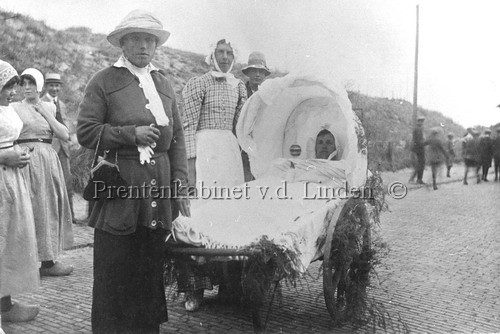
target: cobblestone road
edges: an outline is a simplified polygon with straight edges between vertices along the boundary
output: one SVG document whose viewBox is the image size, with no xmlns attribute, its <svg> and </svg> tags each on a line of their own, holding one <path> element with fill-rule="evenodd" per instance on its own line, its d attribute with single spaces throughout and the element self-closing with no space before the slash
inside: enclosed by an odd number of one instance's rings
<svg viewBox="0 0 500 334">
<path fill-rule="evenodd" d="M 296 289 L 283 287 L 282 296 L 271 309 L 268 333 L 365 333 L 380 332 L 399 333 L 403 332 L 422 333 L 485 333 L 500 332 L 500 189 L 500 183 L 462 184 L 457 182 L 440 185 L 438 192 L 426 187 L 415 188 L 403 199 L 389 201 L 391 211 L 383 215 L 380 230 L 381 237 L 389 246 L 389 251 L 377 268 L 378 278 L 372 280 L 373 285 L 369 290 L 369 301 L 386 322 L 374 328 L 370 325 L 355 330 L 351 327 L 334 328 L 327 312 L 322 295 L 322 283 L 318 262 L 310 266 L 310 275 L 300 281 Z M 71 276 L 60 278 L 43 278 L 40 292 L 33 295 L 18 296 L 20 300 L 41 304 L 40 315 L 33 322 L 18 324 L 3 324 L 6 333 L 90 333 L 90 315 L 92 276 L 92 247 L 82 247 L 65 253 L 63 261 L 75 265 L 75 271 Z M 162 333 L 252 333 L 252 325 L 248 311 L 219 303 L 213 293 L 209 294 L 198 313 L 186 313 L 173 291 L 169 289 L 169 322 L 162 327 Z M 78 246 L 85 246 L 92 242 L 92 229 L 78 226 L 75 232 Z M 407 171 L 383 176 L 391 182 L 408 179 Z"/>
</svg>

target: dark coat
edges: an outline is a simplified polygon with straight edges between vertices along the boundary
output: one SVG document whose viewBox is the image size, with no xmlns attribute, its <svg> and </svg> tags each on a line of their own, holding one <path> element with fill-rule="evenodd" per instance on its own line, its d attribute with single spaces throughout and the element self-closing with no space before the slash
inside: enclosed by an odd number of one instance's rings
<svg viewBox="0 0 500 334">
<path fill-rule="evenodd" d="M 424 143 L 428 145 L 427 151 L 429 164 L 440 164 L 444 162 L 444 161 L 448 159 L 448 154 L 444 148 L 444 146 L 442 142 L 439 138 L 433 137 L 432 137 Z"/>
<path fill-rule="evenodd" d="M 479 138 L 479 149 L 480 161 L 481 165 L 486 166 L 490 168 L 493 155 L 492 139 L 488 136 L 484 136 Z"/>
<path fill-rule="evenodd" d="M 462 155 L 464 159 L 474 161 L 478 163 L 480 159 L 479 152 L 479 138 L 475 138 L 467 139 L 469 138 L 464 138 L 462 144 Z"/>
<path fill-rule="evenodd" d="M 161 134 L 150 164 L 141 165 L 135 139 L 135 126 L 156 124 L 153 114 L 146 108 L 147 100 L 139 84 L 139 80 L 125 68 L 109 67 L 95 74 L 86 87 L 84 97 L 79 107 L 77 130 L 77 136 L 81 145 L 91 149 L 95 149 L 101 129 L 103 129 L 100 148 L 110 150 L 108 160 L 113 161 L 117 153 L 121 175 L 134 191 L 128 199 L 102 199 L 96 202 L 90 217 L 89 225 L 116 235 L 132 234 L 139 224 L 154 229 L 161 227 L 171 230 L 172 212 L 169 190 L 173 179 L 187 180 L 187 163 L 183 130 L 172 87 L 166 77 L 157 71 L 150 72 L 164 107 L 165 112 L 170 121 L 168 126 L 160 127 Z M 146 189 L 146 197 L 142 196 L 140 189 Z M 152 198 L 160 194 L 161 198 Z M 158 193 L 161 188 L 165 193 Z"/>
<path fill-rule="evenodd" d="M 500 160 L 500 135 L 496 134 L 498 135 L 492 140 L 492 151 L 494 159 L 498 161 Z"/>
<path fill-rule="evenodd" d="M 421 127 L 416 127 L 413 131 L 413 136 L 412 151 L 418 155 L 424 155 L 425 151 L 425 146 L 426 144 L 423 133 L 423 128 Z"/>
<path fill-rule="evenodd" d="M 245 84 L 245 85 L 247 92 L 247 98 L 251 98 L 250 97 L 253 93 L 253 92 L 250 86 L 250 82 L 248 80 Z"/>
</svg>

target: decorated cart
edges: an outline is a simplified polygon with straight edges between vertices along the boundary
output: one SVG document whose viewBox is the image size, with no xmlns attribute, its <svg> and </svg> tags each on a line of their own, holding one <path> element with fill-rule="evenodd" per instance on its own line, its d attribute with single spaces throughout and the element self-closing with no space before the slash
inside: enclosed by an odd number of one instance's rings
<svg viewBox="0 0 500 334">
<path fill-rule="evenodd" d="M 255 332 L 262 331 L 265 326 L 265 305 L 271 304 L 277 287 L 282 281 L 292 284 L 305 273 L 312 262 L 322 260 L 324 298 L 329 313 L 336 323 L 341 323 L 362 296 L 369 277 L 371 250 L 370 227 L 374 210 L 369 207 L 375 195 L 368 176 L 366 142 L 362 126 L 353 112 L 346 92 L 327 79 L 322 79 L 317 76 L 296 74 L 266 81 L 244 106 L 237 125 L 237 135 L 240 145 L 249 154 L 251 169 L 256 180 L 226 189 L 209 188 L 193 204 L 192 217 L 180 217 L 174 221 L 172 239 L 176 245 L 168 249 L 169 263 L 186 261 L 226 264 L 234 260 L 242 264 L 242 272 L 236 283 L 241 285 L 244 301 L 251 306 Z M 332 134 L 335 142 L 335 151 L 326 159 L 318 159 L 317 139 L 320 132 L 325 130 Z"/>
</svg>

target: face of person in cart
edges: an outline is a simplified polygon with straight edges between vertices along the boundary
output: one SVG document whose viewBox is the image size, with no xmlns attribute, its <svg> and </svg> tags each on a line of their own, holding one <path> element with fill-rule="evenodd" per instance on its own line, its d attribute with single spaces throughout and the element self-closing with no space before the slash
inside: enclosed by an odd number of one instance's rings
<svg viewBox="0 0 500 334">
<path fill-rule="evenodd" d="M 326 159 L 336 150 L 336 146 L 335 139 L 332 133 L 327 130 L 324 130 L 319 133 L 316 139 L 315 151 L 317 159 Z"/>
</svg>

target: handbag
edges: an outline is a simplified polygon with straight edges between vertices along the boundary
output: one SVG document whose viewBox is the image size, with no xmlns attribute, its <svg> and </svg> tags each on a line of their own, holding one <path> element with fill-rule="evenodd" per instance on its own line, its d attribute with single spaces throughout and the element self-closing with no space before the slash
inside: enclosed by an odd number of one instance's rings
<svg viewBox="0 0 500 334">
<path fill-rule="evenodd" d="M 117 157 L 117 151 L 115 151 L 115 159 L 114 163 L 106 160 L 109 150 L 105 150 L 102 157 L 98 155 L 99 148 L 103 130 L 101 129 L 98 140 L 90 173 L 90 178 L 83 192 L 83 198 L 88 201 L 96 201 L 103 198 L 109 199 L 122 198 L 126 198 L 128 194 L 128 183 L 121 177 Z"/>
</svg>

